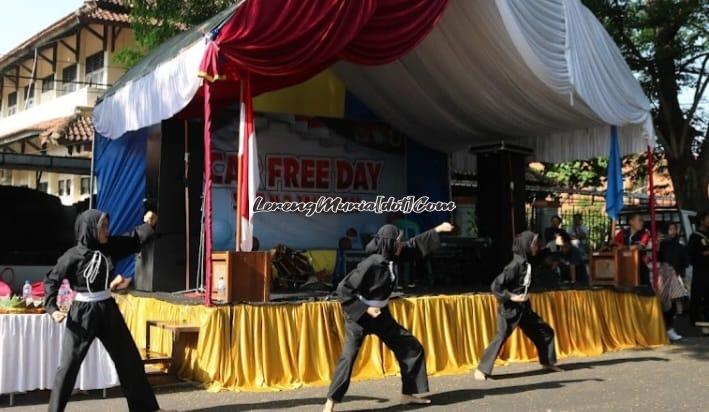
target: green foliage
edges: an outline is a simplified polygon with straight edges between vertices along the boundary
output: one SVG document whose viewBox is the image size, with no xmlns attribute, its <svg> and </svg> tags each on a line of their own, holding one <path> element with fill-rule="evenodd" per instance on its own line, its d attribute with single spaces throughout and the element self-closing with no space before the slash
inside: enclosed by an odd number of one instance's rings
<svg viewBox="0 0 709 412">
<path fill-rule="evenodd" d="M 116 62 L 130 68 L 151 50 L 180 32 L 185 30 L 208 19 L 233 4 L 234 0 L 131 0 L 131 24 L 137 44 L 137 48 L 127 48 L 113 56 Z"/>
<path fill-rule="evenodd" d="M 630 67 L 635 73 L 653 104 L 653 117 L 659 142 L 667 162 L 664 166 L 670 172 L 678 202 L 683 207 L 694 210 L 709 207 L 709 199 L 706 188 L 709 184 L 709 112 L 706 105 L 707 87 L 709 83 L 709 0 L 581 0 L 603 24 L 618 45 Z"/>
<path fill-rule="evenodd" d="M 589 160 L 554 164 L 545 164 L 544 175 L 553 180 L 562 186 L 574 189 L 593 188 L 601 186 L 607 169 L 608 162 L 608 158 L 598 158 Z"/>
</svg>

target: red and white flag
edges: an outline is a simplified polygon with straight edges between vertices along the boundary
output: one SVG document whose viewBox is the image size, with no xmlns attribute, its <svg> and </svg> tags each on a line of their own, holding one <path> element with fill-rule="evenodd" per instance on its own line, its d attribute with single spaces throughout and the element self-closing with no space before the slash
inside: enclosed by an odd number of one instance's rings
<svg viewBox="0 0 709 412">
<path fill-rule="evenodd" d="M 239 149 L 238 154 L 241 160 L 241 168 L 238 187 L 239 217 L 240 233 L 239 246 L 236 250 L 251 251 L 253 247 L 253 208 L 258 188 L 260 184 L 258 158 L 253 111 L 250 81 L 247 77 L 241 80 L 243 86 L 240 118 L 239 139 Z"/>
</svg>

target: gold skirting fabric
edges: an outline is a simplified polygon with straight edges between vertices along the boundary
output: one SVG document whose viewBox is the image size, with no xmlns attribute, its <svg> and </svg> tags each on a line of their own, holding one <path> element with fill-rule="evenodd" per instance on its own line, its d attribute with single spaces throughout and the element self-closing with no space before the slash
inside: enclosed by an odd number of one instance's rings
<svg viewBox="0 0 709 412">
<path fill-rule="evenodd" d="M 180 305 L 151 298 L 123 295 L 116 298 L 139 348 L 145 346 L 145 320 L 178 321 L 202 325 L 198 340 L 186 343 L 184 351 L 178 354 L 183 360 L 179 373 L 180 377 L 203 383 L 210 390 L 250 391 L 292 389 L 303 386 L 324 385 L 328 383 L 343 344 L 344 322 L 339 304 L 335 302 L 313 302 L 292 304 L 240 305 L 207 308 L 195 305 Z M 659 346 L 667 343 L 660 302 L 657 298 L 607 290 L 572 290 L 531 294 L 532 307 L 555 329 L 557 353 L 560 359 L 572 356 L 594 356 L 605 352 L 630 348 Z M 426 352 L 428 373 L 432 375 L 463 373 L 475 368 L 485 347 L 495 335 L 496 300 L 489 294 L 420 297 L 396 299 L 389 303 L 393 316 L 422 342 Z M 354 381 L 398 374 L 398 366 L 392 353 L 375 337 L 367 337 L 354 368 Z M 536 348 L 518 329 L 508 341 L 500 355 L 501 362 L 533 361 L 537 359 Z M 171 354 L 171 336 L 154 329 L 151 333 L 151 349 Z"/>
</svg>

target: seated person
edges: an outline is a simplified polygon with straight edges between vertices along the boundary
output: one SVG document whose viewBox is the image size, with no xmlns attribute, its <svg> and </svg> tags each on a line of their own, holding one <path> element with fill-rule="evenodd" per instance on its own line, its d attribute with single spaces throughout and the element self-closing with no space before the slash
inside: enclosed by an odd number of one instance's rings
<svg viewBox="0 0 709 412">
<path fill-rule="evenodd" d="M 544 240 L 545 244 L 552 242 L 554 242 L 557 234 L 565 232 L 561 226 L 562 220 L 560 216 L 554 215 L 549 222 L 551 226 L 546 228 L 544 231 Z"/>
<path fill-rule="evenodd" d="M 579 213 L 575 213 L 573 216 L 573 223 L 567 228 L 567 232 L 572 239 L 571 245 L 577 247 L 582 254 L 584 260 L 588 260 L 588 256 L 590 249 L 588 235 L 589 232 L 587 227 L 583 225 L 583 216 Z"/>
<path fill-rule="evenodd" d="M 615 235 L 614 242 L 614 246 L 621 248 L 639 249 L 641 254 L 641 261 L 639 267 L 639 283 L 645 285 L 650 285 L 650 275 L 648 265 L 650 259 L 646 252 L 651 248 L 651 236 L 649 231 L 645 227 L 645 223 L 641 214 L 637 213 L 633 213 L 628 217 L 629 228 L 620 231 Z"/>
<path fill-rule="evenodd" d="M 557 263 L 554 256 L 558 249 L 558 246 L 554 245 L 553 242 L 542 249 L 539 250 L 532 263 L 536 274 L 533 286 L 534 288 L 549 289 L 554 289 L 558 288 L 561 282 Z"/>
<path fill-rule="evenodd" d="M 554 256 L 560 271 L 561 280 L 574 283 L 588 284 L 588 277 L 586 265 L 581 251 L 573 245 L 571 237 L 565 233 L 557 235 L 558 250 Z"/>
</svg>

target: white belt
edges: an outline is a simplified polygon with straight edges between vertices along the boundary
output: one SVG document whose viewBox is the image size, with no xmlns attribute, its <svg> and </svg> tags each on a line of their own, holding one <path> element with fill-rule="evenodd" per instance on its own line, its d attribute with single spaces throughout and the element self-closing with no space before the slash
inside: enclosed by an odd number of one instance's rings
<svg viewBox="0 0 709 412">
<path fill-rule="evenodd" d="M 104 291 L 90 293 L 86 292 L 80 292 L 75 295 L 74 300 L 80 302 L 97 302 L 105 300 L 112 298 L 111 292 L 108 290 L 102 290 Z"/>
<path fill-rule="evenodd" d="M 375 307 L 382 308 L 387 306 L 389 301 L 389 299 L 383 300 L 369 300 L 358 294 L 357 296 L 359 300 L 366 304 L 370 307 Z"/>
</svg>

